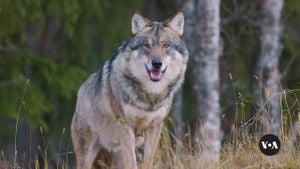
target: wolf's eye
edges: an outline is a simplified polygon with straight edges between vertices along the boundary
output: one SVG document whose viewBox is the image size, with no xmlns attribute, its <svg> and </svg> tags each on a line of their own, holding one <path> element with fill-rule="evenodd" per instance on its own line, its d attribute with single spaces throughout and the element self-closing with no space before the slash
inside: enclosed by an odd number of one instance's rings
<svg viewBox="0 0 300 169">
<path fill-rule="evenodd" d="M 171 46 L 169 44 L 165 43 L 163 43 L 162 46 L 164 48 L 169 48 Z"/>
<path fill-rule="evenodd" d="M 150 48 L 150 44 L 147 42 L 146 42 L 142 45 L 146 48 L 149 49 Z"/>
</svg>

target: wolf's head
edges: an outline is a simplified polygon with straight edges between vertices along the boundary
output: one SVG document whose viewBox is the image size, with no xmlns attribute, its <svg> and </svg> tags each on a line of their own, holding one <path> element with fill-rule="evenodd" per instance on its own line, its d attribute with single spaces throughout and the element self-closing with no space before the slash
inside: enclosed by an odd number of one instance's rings
<svg viewBox="0 0 300 169">
<path fill-rule="evenodd" d="M 127 42 L 125 51 L 124 60 L 122 64 L 126 65 L 122 71 L 128 76 L 138 81 L 149 93 L 159 93 L 171 84 L 175 84 L 182 79 L 185 72 L 187 60 L 188 60 L 188 51 L 182 39 L 184 24 L 184 17 L 182 12 L 179 12 L 174 16 L 164 22 L 151 21 L 140 14 L 136 12 L 132 17 L 131 26 L 132 38 Z"/>
</svg>

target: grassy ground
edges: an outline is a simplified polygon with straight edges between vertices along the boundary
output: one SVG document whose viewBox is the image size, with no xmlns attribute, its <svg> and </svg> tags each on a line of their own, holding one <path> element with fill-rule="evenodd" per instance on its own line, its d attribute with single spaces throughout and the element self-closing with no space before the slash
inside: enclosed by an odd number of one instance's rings
<svg viewBox="0 0 300 169">
<path fill-rule="evenodd" d="M 191 145 L 186 145 L 184 149 L 180 146 L 175 147 L 171 145 L 171 141 L 167 134 L 166 130 L 163 134 L 163 137 L 161 141 L 161 149 L 158 150 L 156 158 L 156 162 L 155 169 L 201 169 L 203 168 L 208 169 L 212 168 L 223 169 L 277 169 L 300 169 L 300 150 L 296 151 L 294 146 L 286 139 L 283 141 L 281 141 L 281 148 L 279 153 L 273 156 L 267 156 L 262 153 L 259 148 L 258 140 L 254 139 L 246 138 L 241 140 L 237 140 L 233 143 L 225 143 L 222 149 L 220 162 L 217 164 L 209 163 L 197 159 L 195 155 Z"/>
<path fill-rule="evenodd" d="M 260 152 L 257 140 L 248 138 L 241 139 L 237 139 L 232 142 L 225 143 L 222 149 L 220 162 L 217 164 L 210 162 L 205 162 L 200 160 L 202 159 L 197 159 L 193 152 L 195 152 L 191 143 L 191 137 L 187 134 L 187 140 L 184 146 L 179 141 L 176 145 L 174 139 L 171 139 L 169 131 L 165 128 L 163 132 L 162 137 L 160 143 L 160 148 L 157 150 L 155 162 L 154 169 L 203 169 L 201 168 L 210 169 L 270 169 L 274 168 L 283 169 L 300 169 L 300 150 L 296 151 L 294 146 L 290 142 L 289 140 L 285 139 L 281 143 L 281 149 L 279 153 L 273 156 L 266 156 Z M 0 155 L 0 169 L 5 169 L 10 168 L 19 169 L 28 168 L 28 166 L 21 166 L 15 167 L 4 160 L 3 155 Z M 36 160 L 32 166 L 32 168 L 39 169 L 43 167 L 40 167 L 42 163 Z M 65 164 L 58 168 L 73 168 Z M 44 168 L 45 169 L 51 168 L 52 167 L 46 166 L 42 168 Z"/>
</svg>

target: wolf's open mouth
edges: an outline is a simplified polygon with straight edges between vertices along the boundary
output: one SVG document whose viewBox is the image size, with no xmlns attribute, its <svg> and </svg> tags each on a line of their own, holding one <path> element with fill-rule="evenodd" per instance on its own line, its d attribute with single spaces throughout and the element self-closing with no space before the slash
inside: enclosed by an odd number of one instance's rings
<svg viewBox="0 0 300 169">
<path fill-rule="evenodd" d="M 151 81 L 157 82 L 161 80 L 161 78 L 165 72 L 167 68 L 167 67 L 163 70 L 159 69 L 155 69 L 149 70 L 146 64 L 145 66 L 146 68 Z"/>
</svg>

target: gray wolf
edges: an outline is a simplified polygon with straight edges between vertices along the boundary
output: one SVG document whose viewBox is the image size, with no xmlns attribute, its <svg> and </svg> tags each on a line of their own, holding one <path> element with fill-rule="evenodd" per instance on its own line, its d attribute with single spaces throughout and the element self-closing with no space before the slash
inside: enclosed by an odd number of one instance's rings
<svg viewBox="0 0 300 169">
<path fill-rule="evenodd" d="M 76 107 L 72 122 L 71 131 L 78 169 L 90 169 L 94 167 L 103 168 L 132 169 L 142 168 L 147 169 L 152 168 L 154 155 L 157 146 L 159 141 L 164 119 L 170 110 L 174 94 L 182 84 L 184 79 L 188 58 L 188 52 L 182 38 L 184 26 L 184 17 L 182 12 L 179 12 L 173 17 L 164 22 L 153 22 L 136 12 L 132 15 L 131 26 L 132 37 L 121 45 L 115 55 L 107 61 L 99 71 L 93 74 L 83 83 L 78 92 Z"/>
</svg>

